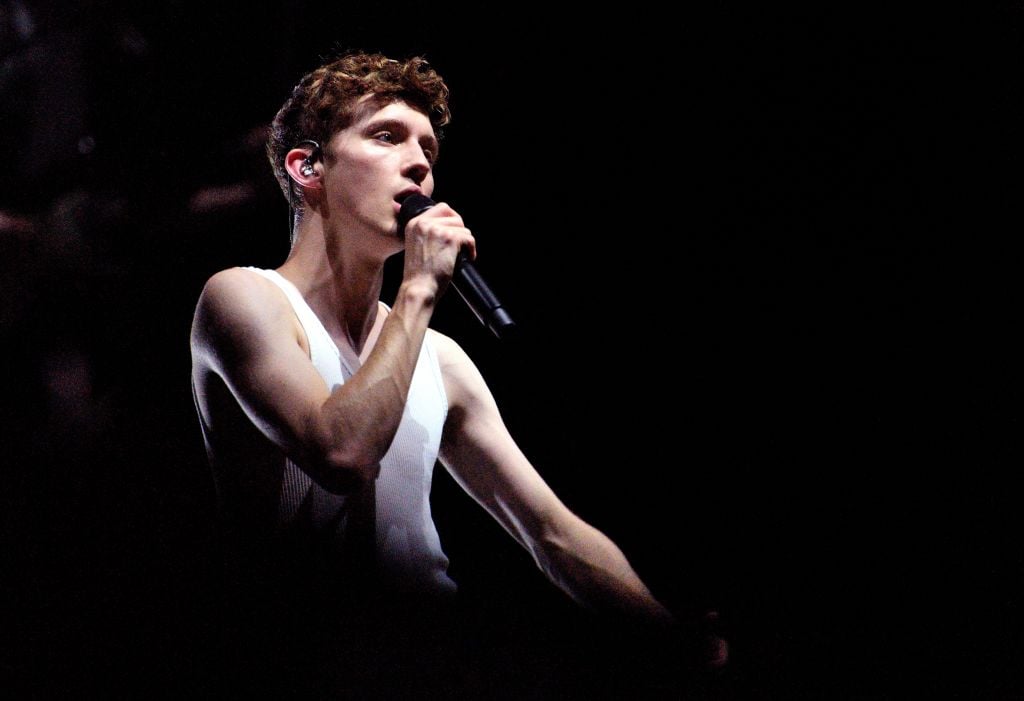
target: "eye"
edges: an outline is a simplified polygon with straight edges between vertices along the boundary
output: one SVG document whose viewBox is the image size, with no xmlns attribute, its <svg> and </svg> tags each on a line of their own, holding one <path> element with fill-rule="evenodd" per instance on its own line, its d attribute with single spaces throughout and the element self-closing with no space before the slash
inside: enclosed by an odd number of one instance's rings
<svg viewBox="0 0 1024 701">
<path fill-rule="evenodd" d="M 395 143 L 395 138 L 393 132 L 389 131 L 379 131 L 374 136 L 375 139 L 389 143 Z"/>
</svg>

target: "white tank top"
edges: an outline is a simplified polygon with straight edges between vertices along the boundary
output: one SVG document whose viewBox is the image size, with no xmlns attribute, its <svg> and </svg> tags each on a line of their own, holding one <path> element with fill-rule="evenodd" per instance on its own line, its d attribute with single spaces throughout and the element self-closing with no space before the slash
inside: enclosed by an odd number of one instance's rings
<svg viewBox="0 0 1024 701">
<path fill-rule="evenodd" d="M 375 482 L 374 530 L 375 556 L 378 573 L 388 584 L 402 591 L 421 593 L 452 593 L 457 587 L 447 574 L 449 560 L 443 551 L 430 509 L 430 487 L 448 406 L 436 353 L 428 333 L 421 348 L 402 418 L 392 443 L 380 464 L 379 475 Z M 336 539 L 339 544 L 347 543 L 352 511 L 348 496 L 329 493 L 290 460 L 286 459 L 278 503 L 278 526 L 285 529 L 311 529 L 310 537 Z M 312 363 L 332 392 L 355 373 L 321 322 L 294 286 L 274 270 L 248 268 L 277 284 L 285 293 L 306 334 Z"/>
</svg>

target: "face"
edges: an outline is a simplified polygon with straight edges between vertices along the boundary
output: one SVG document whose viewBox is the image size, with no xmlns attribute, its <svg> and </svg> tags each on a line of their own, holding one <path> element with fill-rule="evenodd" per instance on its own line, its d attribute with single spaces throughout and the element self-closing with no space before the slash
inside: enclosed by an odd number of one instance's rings
<svg viewBox="0 0 1024 701">
<path fill-rule="evenodd" d="M 438 153 L 438 143 L 428 116 L 401 101 L 381 105 L 364 96 L 357 108 L 354 120 L 349 126 L 334 135 L 327 146 L 332 157 L 325 162 L 323 184 L 333 214 L 337 212 L 340 224 L 382 232 L 397 239 L 397 216 L 402 196 L 416 191 L 430 196 L 434 186 L 432 167 Z"/>
</svg>

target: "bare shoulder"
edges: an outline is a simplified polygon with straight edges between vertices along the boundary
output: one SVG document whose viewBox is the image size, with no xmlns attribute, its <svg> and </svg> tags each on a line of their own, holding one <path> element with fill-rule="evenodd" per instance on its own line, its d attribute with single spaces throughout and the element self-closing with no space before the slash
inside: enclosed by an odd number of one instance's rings
<svg viewBox="0 0 1024 701">
<path fill-rule="evenodd" d="M 258 343 L 259 339 L 277 328 L 286 330 L 293 325 L 281 326 L 290 314 L 290 307 L 284 294 L 274 283 L 252 270 L 237 267 L 223 270 L 212 275 L 205 284 L 199 298 L 193 320 L 191 339 L 193 355 L 199 357 L 223 354 L 233 348 L 238 349 Z"/>
<path fill-rule="evenodd" d="M 443 369 L 445 365 L 454 362 L 460 362 L 464 359 L 468 361 L 468 357 L 459 344 L 452 338 L 434 329 L 430 328 L 427 333 L 432 342 L 438 357 L 438 360 Z"/>
<path fill-rule="evenodd" d="M 206 282 L 201 293 L 197 309 L 216 308 L 222 305 L 240 304 L 254 300 L 261 302 L 269 301 L 281 295 L 278 287 L 261 275 L 247 268 L 235 267 L 219 271 L 210 277 Z"/>
<path fill-rule="evenodd" d="M 433 341 L 450 406 L 454 408 L 481 409 L 483 404 L 490 405 L 493 401 L 485 381 L 473 360 L 455 340 L 444 334 L 431 329 L 428 332 Z"/>
</svg>

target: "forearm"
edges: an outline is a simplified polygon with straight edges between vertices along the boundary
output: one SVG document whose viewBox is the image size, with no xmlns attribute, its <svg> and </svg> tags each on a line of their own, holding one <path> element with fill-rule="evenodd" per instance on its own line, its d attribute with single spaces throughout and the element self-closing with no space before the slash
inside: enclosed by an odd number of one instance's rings
<svg viewBox="0 0 1024 701">
<path fill-rule="evenodd" d="M 671 625 L 674 621 L 672 614 L 656 598 L 634 570 L 618 546 L 600 531 L 581 521 L 563 534 L 544 537 L 532 549 L 538 565 L 553 583 L 586 608 L 628 621 L 658 625 Z"/>
<path fill-rule="evenodd" d="M 345 383 L 332 392 L 323 405 L 318 421 L 318 429 L 329 449 L 326 459 L 332 469 L 364 471 L 376 465 L 388 449 L 399 426 L 415 369 L 434 305 L 434 296 L 430 289 L 406 283 L 400 288 L 390 313 L 384 323 L 375 345 L 362 367 Z"/>
<path fill-rule="evenodd" d="M 534 552 L 539 565 L 552 582 L 583 606 L 615 621 L 627 624 L 622 632 L 634 631 L 640 638 L 626 638 L 625 645 L 637 642 L 655 646 L 651 650 L 662 650 L 671 665 L 694 663 L 704 669 L 719 669 L 727 663 L 729 656 L 729 644 L 718 631 L 718 613 L 710 610 L 695 618 L 679 619 L 657 600 L 630 565 L 621 551 L 611 540 L 582 521 L 567 538 L 545 538 L 542 546 Z"/>
</svg>

